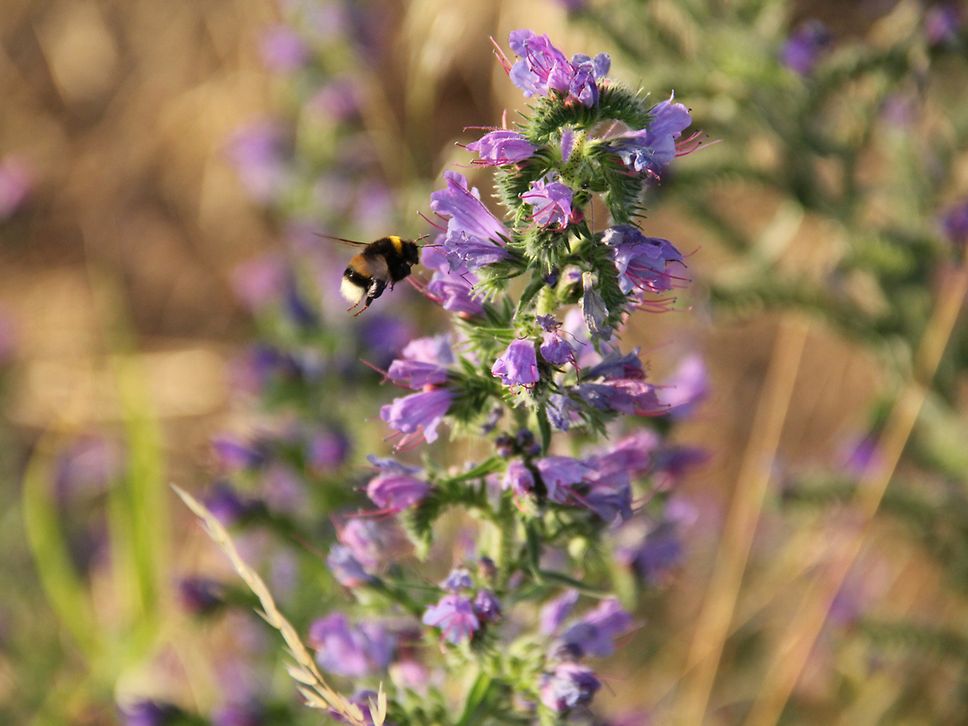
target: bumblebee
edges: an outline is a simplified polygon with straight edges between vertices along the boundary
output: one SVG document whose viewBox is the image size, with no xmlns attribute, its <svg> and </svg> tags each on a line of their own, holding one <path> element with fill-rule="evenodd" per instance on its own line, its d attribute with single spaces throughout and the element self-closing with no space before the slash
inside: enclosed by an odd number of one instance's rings
<svg viewBox="0 0 968 726">
<path fill-rule="evenodd" d="M 362 251 L 350 259 L 344 271 L 339 291 L 345 299 L 353 305 L 347 310 L 352 310 L 362 303 L 363 307 L 356 313 L 358 315 L 365 311 L 384 291 L 388 286 L 392 291 L 394 285 L 410 275 L 412 266 L 419 263 L 419 247 L 415 241 L 405 240 L 398 236 L 390 235 L 369 243 L 365 243 L 336 237 L 329 238 L 342 242 L 363 247 Z"/>
</svg>

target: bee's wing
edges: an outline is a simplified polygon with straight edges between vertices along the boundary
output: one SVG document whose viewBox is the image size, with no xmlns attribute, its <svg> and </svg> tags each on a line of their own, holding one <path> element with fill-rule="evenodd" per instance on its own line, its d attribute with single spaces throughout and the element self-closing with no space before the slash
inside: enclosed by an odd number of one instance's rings
<svg viewBox="0 0 968 726">
<path fill-rule="evenodd" d="M 343 243 L 348 245 L 366 247 L 369 243 L 359 241 L 316 232 L 315 236 Z"/>
</svg>

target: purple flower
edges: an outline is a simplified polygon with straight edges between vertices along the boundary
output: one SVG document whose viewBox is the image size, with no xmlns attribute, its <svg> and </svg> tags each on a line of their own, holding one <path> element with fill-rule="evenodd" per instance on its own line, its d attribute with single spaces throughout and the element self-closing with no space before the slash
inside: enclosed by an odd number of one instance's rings
<svg viewBox="0 0 968 726">
<path fill-rule="evenodd" d="M 480 158 L 476 163 L 487 166 L 501 166 L 516 163 L 531 157 L 538 148 L 529 142 L 519 132 L 501 129 L 487 133 L 478 140 L 467 145 L 467 149 L 478 153 Z"/>
<path fill-rule="evenodd" d="M 309 645 L 317 651 L 316 659 L 322 669 L 330 673 L 355 678 L 359 678 L 385 670 L 391 661 L 394 648 L 394 640 L 382 626 L 376 623 L 365 622 L 355 626 L 351 625 L 342 613 L 334 613 L 311 623 L 308 638 Z"/>
<path fill-rule="evenodd" d="M 564 503 L 568 500 L 567 492 L 560 491 L 566 488 L 582 482 L 589 472 L 586 464 L 572 457 L 560 456 L 549 456 L 537 461 L 536 465 L 547 491 L 550 500 L 560 503 Z"/>
<path fill-rule="evenodd" d="M 438 603 L 427 608 L 422 619 L 423 624 L 433 627 L 439 628 L 446 640 L 455 644 L 471 637 L 480 627 L 480 622 L 469 599 L 457 594 L 447 594 Z"/>
<path fill-rule="evenodd" d="M 213 439 L 212 446 L 222 470 L 230 473 L 258 468 L 266 462 L 266 453 L 259 444 L 249 444 L 236 437 L 228 435 L 222 435 Z"/>
<path fill-rule="evenodd" d="M 600 474 L 609 475 L 622 472 L 632 475 L 642 473 L 648 470 L 652 464 L 653 455 L 660 443 L 658 435 L 651 431 L 642 430 L 624 438 L 604 451 L 590 456 L 585 460 L 588 466 Z"/>
<path fill-rule="evenodd" d="M 149 700 L 138 700 L 122 708 L 122 716 L 125 726 L 173 726 L 183 720 L 186 716 L 185 712 L 173 704 Z"/>
<path fill-rule="evenodd" d="M 684 267 L 682 254 L 668 241 L 664 239 L 647 237 L 632 225 L 619 225 L 606 229 L 601 240 L 612 249 L 622 291 L 628 293 L 634 290 L 650 293 L 659 293 L 683 287 L 688 283 L 688 279 L 671 274 L 669 268 L 676 265 Z"/>
<path fill-rule="evenodd" d="M 411 434 L 415 436 L 422 434 L 427 443 L 433 443 L 437 438 L 437 428 L 448 411 L 453 400 L 453 393 L 444 388 L 412 394 L 395 400 L 390 404 L 381 407 L 381 418 L 392 428 L 405 434 Z M 414 438 L 406 435 L 405 440 L 408 444 Z M 400 441 L 399 446 L 405 446 L 404 441 Z"/>
<path fill-rule="evenodd" d="M 342 586 L 352 589 L 371 583 L 375 578 L 365 570 L 362 564 L 358 561 L 349 547 L 342 545 L 333 545 L 327 556 L 327 565 L 334 577 Z"/>
<path fill-rule="evenodd" d="M 505 259 L 509 254 L 503 247 L 503 240 L 509 236 L 508 230 L 484 205 L 476 188 L 469 188 L 467 179 L 459 173 L 449 171 L 444 174 L 447 183 L 447 187 L 431 194 L 431 208 L 437 216 L 447 220 L 447 229 L 442 242 L 450 263 L 450 273 L 463 266 L 470 270 Z"/>
<path fill-rule="evenodd" d="M 407 359 L 431 363 L 441 366 L 448 366 L 453 364 L 455 360 L 450 341 L 450 335 L 438 335 L 437 336 L 425 337 L 412 340 L 402 349 L 402 355 Z"/>
<path fill-rule="evenodd" d="M 415 505 L 422 501 L 431 490 L 431 485 L 406 473 L 384 473 L 371 480 L 367 487 L 367 495 L 380 508 L 394 513 Z"/>
<path fill-rule="evenodd" d="M 501 616 L 502 612 L 499 600 L 490 590 L 483 589 L 477 592 L 473 602 L 473 608 L 474 612 L 482 623 L 489 623 L 498 620 Z"/>
<path fill-rule="evenodd" d="M 956 42 L 963 20 L 962 11 L 954 2 L 950 2 L 931 6 L 926 12 L 924 18 L 924 32 L 929 44 L 933 46 Z"/>
<path fill-rule="evenodd" d="M 706 368 L 701 355 L 690 355 L 683 359 L 672 376 L 663 385 L 658 387 L 656 391 L 660 402 L 668 408 L 667 413 L 674 418 L 679 419 L 689 416 L 698 403 L 705 399 L 708 394 L 708 380 Z"/>
<path fill-rule="evenodd" d="M 693 135 L 680 141 L 681 134 L 692 122 L 690 113 L 684 105 L 674 102 L 674 95 L 667 100 L 661 102 L 650 110 L 651 119 L 647 128 L 619 136 L 609 142 L 610 148 L 619 155 L 623 162 L 629 169 L 658 178 L 676 157 L 689 153 L 697 148 L 699 136 Z"/>
<path fill-rule="evenodd" d="M 329 428 L 312 433 L 307 446 L 307 455 L 308 461 L 313 470 L 319 472 L 331 471 L 339 468 L 346 462 L 351 448 L 349 439 L 344 431 L 336 428 Z"/>
<path fill-rule="evenodd" d="M 10 217 L 24 204 L 30 194 L 32 183 L 28 165 L 17 156 L 9 155 L 0 160 L 0 221 Z"/>
<path fill-rule="evenodd" d="M 403 385 L 419 391 L 429 385 L 441 385 L 447 382 L 449 374 L 446 367 L 455 361 L 447 336 L 437 336 L 414 340 L 402 350 L 403 359 L 394 360 L 388 371 L 388 376 L 396 385 Z"/>
<path fill-rule="evenodd" d="M 512 66 L 504 60 L 512 82 L 524 91 L 526 97 L 548 95 L 552 90 L 566 95 L 589 107 L 594 106 L 598 100 L 598 81 L 606 75 L 610 66 L 610 60 L 607 54 L 601 53 L 593 59 L 579 53 L 569 62 L 561 51 L 554 47 L 546 35 L 538 36 L 528 30 L 517 30 L 510 33 L 509 42 L 511 49 L 520 59 Z"/>
<path fill-rule="evenodd" d="M 356 81 L 350 78 L 341 78 L 337 77 L 319 88 L 309 100 L 306 106 L 312 111 L 321 115 L 328 116 L 338 122 L 349 121 L 359 113 L 360 101 Z"/>
<path fill-rule="evenodd" d="M 840 457 L 843 467 L 849 475 L 859 478 L 870 468 L 880 466 L 882 462 L 882 456 L 877 446 L 878 442 L 876 434 L 868 434 L 850 441 L 848 446 L 841 453 Z"/>
<path fill-rule="evenodd" d="M 177 584 L 177 591 L 178 599 L 183 609 L 187 612 L 194 615 L 209 615 L 220 609 L 225 603 L 225 588 L 223 584 L 210 578 L 198 577 L 187 577 L 179 580 Z"/>
<path fill-rule="evenodd" d="M 552 394 L 548 399 L 546 411 L 548 416 L 549 421 L 554 428 L 560 431 L 567 431 L 572 425 L 580 420 L 580 409 L 577 403 L 571 397 L 561 394 Z"/>
<path fill-rule="evenodd" d="M 534 343 L 530 340 L 515 340 L 510 344 L 502 355 L 496 360 L 491 369 L 492 375 L 500 377 L 504 385 L 510 386 L 519 385 L 527 386 L 536 383 L 539 379 Z"/>
<path fill-rule="evenodd" d="M 255 200 L 263 203 L 273 201 L 279 196 L 289 180 L 289 171 L 285 160 L 283 137 L 278 125 L 270 121 L 263 121 L 251 125 L 236 132 L 230 140 L 228 146 L 229 157 L 235 167 L 243 186 Z"/>
<path fill-rule="evenodd" d="M 204 499 L 204 504 L 215 517 L 225 526 L 231 526 L 249 518 L 261 510 L 263 506 L 261 501 L 240 496 L 232 486 L 226 482 L 217 482 Z"/>
<path fill-rule="evenodd" d="M 964 249 L 968 244 L 968 199 L 948 209 L 941 217 L 941 226 L 944 234 L 952 244 L 959 248 Z"/>
<path fill-rule="evenodd" d="M 555 226 L 562 231 L 567 225 L 572 213 L 571 205 L 573 193 L 568 186 L 558 181 L 554 174 L 550 174 L 531 183 L 529 191 L 521 194 L 521 199 L 534 208 L 533 217 L 534 221 L 541 226 Z"/>
<path fill-rule="evenodd" d="M 828 48 L 832 39 L 829 32 L 823 24 L 815 19 L 801 24 L 798 28 L 789 38 L 780 51 L 780 60 L 783 65 L 801 76 L 806 76 L 810 75 L 823 52 Z"/>
<path fill-rule="evenodd" d="M 405 540 L 400 531 L 392 521 L 365 517 L 351 519 L 339 529 L 338 536 L 341 543 L 350 550 L 354 557 L 367 571 L 372 572 L 379 570 L 390 560 L 405 550 Z"/>
<path fill-rule="evenodd" d="M 397 359 L 392 362 L 388 370 L 388 378 L 395 384 L 408 387 L 416 390 L 420 390 L 429 385 L 442 385 L 448 381 L 448 371 L 435 364 L 421 361 L 401 359 Z"/>
<path fill-rule="evenodd" d="M 224 705 L 213 714 L 212 721 L 212 726 L 261 726 L 268 721 L 265 706 L 256 699 L 241 703 L 232 703 Z"/>
<path fill-rule="evenodd" d="M 473 581 L 468 570 L 464 568 L 455 568 L 450 572 L 445 580 L 441 584 L 441 588 L 455 593 L 464 589 L 471 589 L 473 586 Z"/>
<path fill-rule="evenodd" d="M 544 705 L 557 713 L 565 713 L 579 706 L 586 705 L 590 703 L 602 685 L 591 670 L 576 663 L 566 662 L 557 665 L 552 673 L 542 675 L 539 691 L 541 700 Z"/>
<path fill-rule="evenodd" d="M 268 69 L 282 74 L 291 73 L 300 69 L 307 61 L 309 57 L 309 50 L 303 40 L 294 30 L 284 25 L 277 25 L 268 29 L 264 34 L 261 41 L 261 51 L 263 62 Z"/>
<path fill-rule="evenodd" d="M 540 623 L 539 630 L 541 634 L 547 636 L 557 631 L 576 605 L 579 598 L 578 592 L 574 590 L 566 590 L 563 594 L 547 603 L 542 607 L 539 617 Z"/>
<path fill-rule="evenodd" d="M 456 268 L 452 267 L 447 258 L 446 253 L 440 252 L 438 248 L 423 248 L 420 261 L 424 266 L 434 270 L 433 276 L 427 286 L 427 294 L 446 310 L 466 316 L 477 316 L 483 311 L 483 305 L 480 299 L 472 292 L 477 280 L 476 276 L 463 265 Z M 434 244 L 441 244 L 442 236 L 438 236 Z"/>
<path fill-rule="evenodd" d="M 665 414 L 669 409 L 658 398 L 654 387 L 640 380 L 617 379 L 598 383 L 581 383 L 577 388 L 579 395 L 590 405 L 600 410 L 645 416 L 657 416 Z"/>
<path fill-rule="evenodd" d="M 606 657 L 612 654 L 615 648 L 614 642 L 616 638 L 628 632 L 632 625 L 631 615 L 612 597 L 601 602 L 601 604 L 578 620 L 567 629 L 560 638 L 560 644 L 571 657 L 579 658 L 587 656 Z"/>
<path fill-rule="evenodd" d="M 573 349 L 560 333 L 560 324 L 551 316 L 537 316 L 536 319 L 543 329 L 542 340 L 539 350 L 543 358 L 552 365 L 562 365 L 570 361 L 574 362 L 575 358 Z"/>
<path fill-rule="evenodd" d="M 609 351 L 601 361 L 583 371 L 582 380 L 600 379 L 605 380 L 631 379 L 636 380 L 644 380 L 646 376 L 639 355 L 639 348 L 635 348 L 625 355 L 617 351 Z"/>
<path fill-rule="evenodd" d="M 534 476 L 529 468 L 521 460 L 514 460 L 509 463 L 502 481 L 502 489 L 510 489 L 516 497 L 521 497 L 529 496 L 534 493 L 535 483 Z"/>
<path fill-rule="evenodd" d="M 607 524 L 614 524 L 618 521 L 626 521 L 632 517 L 632 496 L 629 472 L 622 471 L 605 474 L 596 471 L 586 479 L 590 489 L 580 497 L 575 497 L 578 503 L 593 512 Z"/>
<path fill-rule="evenodd" d="M 612 336 L 612 328 L 608 323 L 609 313 L 602 297 L 596 288 L 595 276 L 589 272 L 582 273 L 583 293 L 580 302 L 581 311 L 588 330 L 592 337 L 607 340 Z"/>
</svg>

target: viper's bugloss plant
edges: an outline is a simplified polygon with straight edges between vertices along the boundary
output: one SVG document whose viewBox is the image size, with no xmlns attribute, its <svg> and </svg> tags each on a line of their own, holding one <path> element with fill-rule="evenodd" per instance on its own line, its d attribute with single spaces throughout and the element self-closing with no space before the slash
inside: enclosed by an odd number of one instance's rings
<svg viewBox="0 0 968 726">
<path fill-rule="evenodd" d="M 477 164 L 493 169 L 499 216 L 462 174 L 450 170 L 429 203 L 438 233 L 422 250 L 422 263 L 432 276 L 416 286 L 452 317 L 448 333 L 412 340 L 384 370 L 385 380 L 408 391 L 379 410 L 396 448 L 396 458 L 369 457 L 374 470 L 364 491 L 374 507 L 339 517 L 338 540 L 328 551 L 329 575 L 345 589 L 348 614 L 335 610 L 311 623 L 306 638 L 323 673 L 350 681 L 365 721 L 375 720 L 373 690 L 382 683 L 387 691 L 387 724 L 490 724 L 587 722 L 602 681 L 595 664 L 638 626 L 631 612 L 638 586 L 652 586 L 678 561 L 677 514 L 665 511 L 671 481 L 690 460 L 665 444 L 657 426 L 627 428 L 627 417 L 664 419 L 663 428 L 705 393 L 701 373 L 668 390 L 648 380 L 638 349 L 623 350 L 622 335 L 627 319 L 644 311 L 670 310 L 689 279 L 684 257 L 672 242 L 647 235 L 637 224 L 646 194 L 676 157 L 697 148 L 698 135 L 686 135 L 690 112 L 673 98 L 654 104 L 608 77 L 608 55 L 567 57 L 545 37 L 522 29 L 509 36 L 513 60 L 495 44 L 500 63 L 531 103 L 516 127 L 493 129 L 467 145 Z M 446 515 L 462 512 L 468 540 L 445 577 L 430 585 L 428 557 Z M 427 451 L 419 465 L 403 461 L 413 450 L 449 437 L 481 455 L 455 465 L 440 447 Z M 262 459 L 259 450 L 222 446 L 222 452 L 246 467 Z M 209 506 L 246 517 L 249 504 L 212 499 Z M 591 208 L 597 197 L 609 215 L 596 226 Z M 406 561 L 408 539 L 417 560 Z M 615 593 L 621 579 L 625 605 Z"/>
</svg>

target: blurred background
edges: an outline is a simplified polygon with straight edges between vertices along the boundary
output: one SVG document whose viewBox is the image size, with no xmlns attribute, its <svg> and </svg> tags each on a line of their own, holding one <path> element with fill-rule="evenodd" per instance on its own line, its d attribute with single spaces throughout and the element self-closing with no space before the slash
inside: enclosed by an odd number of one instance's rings
<svg viewBox="0 0 968 726">
<path fill-rule="evenodd" d="M 200 492 L 226 479 L 282 510 L 307 496 L 326 513 L 350 497 L 349 474 L 369 449 L 345 450 L 359 436 L 380 442 L 375 413 L 390 394 L 352 366 L 359 356 L 382 361 L 416 330 L 432 332 L 444 323 L 412 289 L 398 289 L 365 317 L 351 320 L 333 293 L 348 251 L 313 235 L 323 231 L 359 239 L 425 233 L 428 196 L 445 168 L 468 164 L 466 127 L 499 125 L 525 106 L 490 51 L 516 27 L 548 34 L 567 54 L 609 52 L 614 78 L 689 106 L 707 147 L 681 160 L 647 200 L 646 232 L 673 240 L 688 257 L 694 286 L 672 313 L 637 316 L 624 338 L 641 346 L 654 380 L 701 377 L 702 401 L 675 429 L 674 442 L 704 460 L 675 482 L 692 511 L 672 549 L 658 554 L 640 610 L 643 629 L 602 674 L 608 685 L 597 699 L 603 714 L 637 708 L 636 723 L 814 723 L 957 723 L 968 714 L 968 453 L 964 446 L 968 337 L 959 323 L 968 222 L 967 8 L 961 3 L 650 0 L 339 2 L 335 0 L 152 2 L 145 0 L 6 0 L 0 21 L 0 391 L 0 720 L 8 724 L 119 724 L 122 707 L 144 697 L 172 702 L 203 720 L 223 718 L 227 690 L 293 701 L 271 637 L 255 621 L 223 562 L 169 491 L 169 482 Z M 305 566 L 280 556 L 254 532 L 248 550 L 265 562 L 279 591 L 296 587 Z M 287 595 L 293 613 L 326 612 L 318 592 Z M 265 466 L 257 440 L 285 451 L 284 465 Z M 211 598 L 231 607 L 202 620 Z M 218 576 L 218 599 L 196 579 Z M 342 386 L 342 420 L 328 409 Z"/>
</svg>

